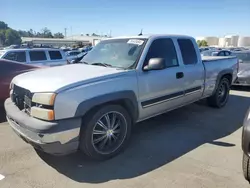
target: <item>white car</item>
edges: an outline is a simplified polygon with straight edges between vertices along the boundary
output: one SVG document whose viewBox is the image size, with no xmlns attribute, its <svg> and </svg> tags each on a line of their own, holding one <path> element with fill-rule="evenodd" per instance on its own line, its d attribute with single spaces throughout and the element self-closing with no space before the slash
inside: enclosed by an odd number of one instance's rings
<svg viewBox="0 0 250 188">
<path fill-rule="evenodd" d="M 69 61 L 73 60 L 77 58 L 77 55 L 81 53 L 79 50 L 73 50 L 65 52 L 67 60 Z"/>
<path fill-rule="evenodd" d="M 0 58 L 19 62 L 21 63 L 38 65 L 47 66 L 55 66 L 67 64 L 67 62 L 65 54 L 62 50 L 58 49 L 48 48 L 34 48 L 32 49 L 14 49 L 0 50 Z"/>
</svg>

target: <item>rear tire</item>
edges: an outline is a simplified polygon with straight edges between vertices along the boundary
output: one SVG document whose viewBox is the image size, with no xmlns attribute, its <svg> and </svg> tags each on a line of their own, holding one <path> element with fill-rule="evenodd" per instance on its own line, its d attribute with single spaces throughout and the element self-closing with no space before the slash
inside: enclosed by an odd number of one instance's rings
<svg viewBox="0 0 250 188">
<path fill-rule="evenodd" d="M 124 149 L 128 142 L 130 137 L 131 131 L 132 122 L 131 118 L 126 110 L 122 106 L 118 105 L 107 105 L 95 110 L 89 114 L 84 118 L 82 128 L 81 128 L 79 149 L 83 152 L 89 157 L 93 159 L 100 160 L 105 160 L 113 157 L 119 153 Z"/>
<path fill-rule="evenodd" d="M 243 152 L 242 167 L 244 176 L 247 181 L 250 182 L 250 164 L 249 157 L 244 153 Z"/>
<path fill-rule="evenodd" d="M 212 96 L 207 99 L 208 105 L 213 107 L 220 108 L 224 107 L 225 106 L 227 102 L 229 97 L 230 85 L 229 79 L 225 77 L 223 77 L 220 82 L 215 92 Z"/>
</svg>

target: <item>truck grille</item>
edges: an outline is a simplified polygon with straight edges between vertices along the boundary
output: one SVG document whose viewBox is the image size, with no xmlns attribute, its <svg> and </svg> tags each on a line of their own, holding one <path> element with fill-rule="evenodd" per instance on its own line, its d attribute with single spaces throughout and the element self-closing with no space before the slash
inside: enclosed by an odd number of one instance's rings
<svg viewBox="0 0 250 188">
<path fill-rule="evenodd" d="M 15 104 L 20 110 L 25 110 L 26 113 L 30 114 L 30 109 L 32 105 L 32 93 L 28 90 L 23 88 L 16 85 L 14 85 L 13 88 L 13 92 L 11 98 L 12 100 Z"/>
</svg>

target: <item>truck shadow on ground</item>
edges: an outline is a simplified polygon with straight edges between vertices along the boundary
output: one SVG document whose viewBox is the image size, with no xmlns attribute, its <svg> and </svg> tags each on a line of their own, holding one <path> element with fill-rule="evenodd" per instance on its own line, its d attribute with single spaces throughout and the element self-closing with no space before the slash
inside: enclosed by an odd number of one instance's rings
<svg viewBox="0 0 250 188">
<path fill-rule="evenodd" d="M 239 96 L 231 95 L 230 100 L 227 106 L 221 109 L 214 109 L 201 104 L 193 104 L 157 117 L 151 119 L 135 125 L 130 144 L 126 151 L 114 158 L 107 161 L 99 162 L 91 161 L 79 154 L 74 154 L 62 157 L 55 157 L 39 153 L 40 157 L 49 165 L 56 169 L 60 173 L 61 173 L 75 181 L 79 182 L 94 183 L 100 183 L 118 179 L 127 179 L 136 177 L 150 172 L 174 160 L 195 149 L 201 145 L 206 143 L 213 144 L 220 147 L 234 147 L 235 143 L 225 143 L 216 140 L 229 135 L 239 129 L 242 125 L 243 120 L 250 103 L 250 98 Z"/>
</svg>

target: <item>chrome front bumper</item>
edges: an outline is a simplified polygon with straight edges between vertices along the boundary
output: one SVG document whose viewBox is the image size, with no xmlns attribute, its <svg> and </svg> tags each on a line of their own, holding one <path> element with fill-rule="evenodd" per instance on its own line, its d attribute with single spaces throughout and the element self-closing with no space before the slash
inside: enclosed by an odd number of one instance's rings
<svg viewBox="0 0 250 188">
<path fill-rule="evenodd" d="M 12 128 L 16 133 L 18 135 L 26 142 L 30 144 L 34 147 L 43 151 L 47 153 L 58 155 L 68 154 L 77 150 L 79 142 L 79 135 L 81 123 L 81 118 L 75 118 L 50 122 L 39 120 L 28 115 L 24 112 L 19 110 L 11 100 L 7 99 L 4 104 L 6 112 L 7 119 L 9 123 Z"/>
</svg>

